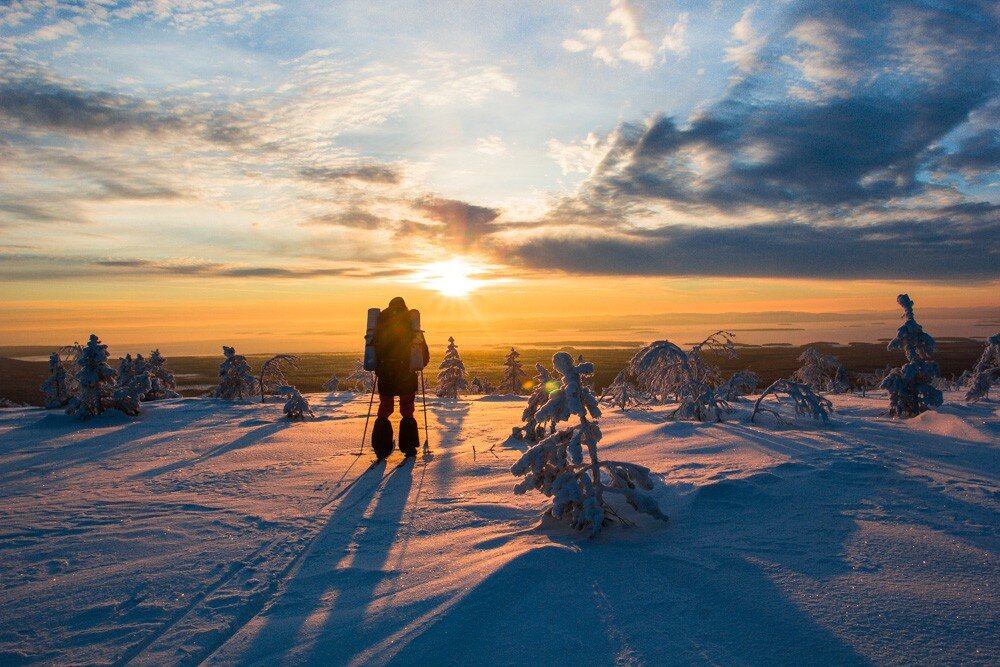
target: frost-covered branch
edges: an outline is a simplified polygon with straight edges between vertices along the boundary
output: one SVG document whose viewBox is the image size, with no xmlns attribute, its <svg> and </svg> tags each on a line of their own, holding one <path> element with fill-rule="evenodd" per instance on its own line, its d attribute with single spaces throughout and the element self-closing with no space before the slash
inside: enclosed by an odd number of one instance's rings
<svg viewBox="0 0 1000 667">
<path fill-rule="evenodd" d="M 263 363 L 258 382 L 262 404 L 266 394 L 281 395 L 279 390 L 289 385 L 284 373 L 289 369 L 296 368 L 296 364 L 299 359 L 297 355 L 287 354 L 277 354 Z"/>
<path fill-rule="evenodd" d="M 780 395 L 785 395 L 793 401 L 795 414 L 829 422 L 829 414 L 832 410 L 832 404 L 827 398 L 818 395 L 810 386 L 785 379 L 779 379 L 773 383 L 758 397 L 750 417 L 752 423 L 758 413 L 771 413 L 780 424 L 786 421 L 776 408 L 768 408 L 763 404 L 765 397 L 772 396 L 780 407 Z"/>
</svg>

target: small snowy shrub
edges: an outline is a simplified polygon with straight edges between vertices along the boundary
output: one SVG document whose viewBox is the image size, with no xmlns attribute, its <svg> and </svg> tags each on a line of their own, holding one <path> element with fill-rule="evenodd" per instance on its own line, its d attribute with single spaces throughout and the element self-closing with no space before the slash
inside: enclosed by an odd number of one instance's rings
<svg viewBox="0 0 1000 667">
<path fill-rule="evenodd" d="M 365 369 L 363 360 L 358 359 L 355 363 L 353 370 L 345 379 L 345 384 L 352 392 L 357 393 L 366 394 L 372 392 L 374 380 L 374 372 Z"/>
<path fill-rule="evenodd" d="M 323 384 L 322 387 L 323 390 L 329 392 L 335 392 L 339 390 L 340 382 L 338 376 L 333 376 Z"/>
<path fill-rule="evenodd" d="M 44 405 L 45 409 L 56 409 L 65 407 L 70 400 L 71 396 L 68 385 L 67 374 L 58 353 L 53 353 L 49 359 L 49 376 L 40 387 L 45 396 Z"/>
<path fill-rule="evenodd" d="M 825 354 L 809 346 L 798 358 L 803 365 L 794 372 L 791 379 L 802 384 L 807 385 L 815 391 L 831 391 L 835 393 L 841 393 L 847 390 L 849 386 L 846 380 L 846 373 L 839 359 L 835 356 Z"/>
<path fill-rule="evenodd" d="M 254 395 L 257 390 L 257 381 L 245 356 L 236 354 L 233 347 L 223 346 L 225 359 L 220 366 L 219 375 L 220 381 L 213 395 L 224 400 L 238 400 Z"/>
<path fill-rule="evenodd" d="M 715 389 L 722 383 L 718 367 L 707 362 L 704 357 L 704 351 L 711 351 L 731 357 L 737 356 L 732 333 L 719 330 L 686 352 L 670 341 L 665 340 L 657 341 L 640 350 L 617 376 L 615 382 L 631 375 L 638 391 L 650 394 L 661 402 L 667 402 L 672 397 L 679 404 L 670 416 L 676 419 L 704 421 L 708 420 L 721 421 L 730 408 L 723 394 Z"/>
<path fill-rule="evenodd" d="M 923 331 L 922 327 L 915 321 L 913 310 L 914 302 L 905 294 L 900 294 L 896 301 L 903 307 L 905 322 L 899 328 L 895 337 L 887 346 L 889 350 L 902 349 L 908 361 L 903 367 L 893 369 L 882 381 L 881 388 L 888 390 L 890 401 L 889 415 L 897 417 L 906 418 L 915 416 L 930 408 L 941 405 L 943 398 L 941 391 L 933 386 L 933 379 L 939 375 L 939 366 L 932 358 L 935 348 L 935 340 Z"/>
<path fill-rule="evenodd" d="M 1000 332 L 989 338 L 982 354 L 970 374 L 968 380 L 968 390 L 965 397 L 966 402 L 975 402 L 988 397 L 990 389 L 994 381 L 1000 377 Z"/>
<path fill-rule="evenodd" d="M 278 354 L 266 361 L 262 366 L 258 382 L 262 403 L 265 402 L 265 394 L 280 395 L 280 390 L 288 386 L 284 371 L 290 368 L 295 368 L 299 357 L 289 354 Z"/>
<path fill-rule="evenodd" d="M 306 415 L 314 416 L 311 410 L 308 402 L 295 387 L 288 385 L 275 388 L 275 394 L 288 397 L 283 409 L 285 416 L 289 419 L 295 421 L 305 420 Z"/>
<path fill-rule="evenodd" d="M 455 344 L 453 337 L 449 337 L 449 344 L 444 357 L 439 367 L 437 393 L 438 397 L 456 398 L 467 389 L 467 382 L 465 378 L 465 367 Z"/>
<path fill-rule="evenodd" d="M 116 372 L 107 364 L 108 358 L 107 345 L 103 344 L 96 335 L 92 334 L 87 344 L 83 347 L 77 362 L 79 369 L 76 374 L 77 388 L 68 405 L 67 413 L 83 420 L 100 414 L 113 407 Z"/>
<path fill-rule="evenodd" d="M 523 365 L 519 360 L 520 354 L 512 347 L 510 351 L 506 356 L 503 364 L 504 368 L 499 388 L 500 393 L 520 395 L 524 389 L 524 384 L 527 379 L 527 375 L 523 369 Z"/>
<path fill-rule="evenodd" d="M 604 402 L 617 407 L 624 412 L 630 409 L 648 404 L 654 399 L 649 393 L 641 390 L 638 382 L 630 369 L 626 368 L 623 372 L 619 373 L 615 378 L 605 389 L 599 401 Z"/>
<path fill-rule="evenodd" d="M 468 390 L 470 394 L 485 395 L 490 395 L 496 393 L 496 387 L 492 384 L 488 378 L 479 378 L 478 376 L 473 378 L 468 384 Z"/>
<path fill-rule="evenodd" d="M 721 396 L 727 401 L 739 401 L 741 396 L 752 394 L 761 383 L 761 379 L 759 375 L 749 370 L 742 370 L 734 373 L 718 390 Z"/>
<path fill-rule="evenodd" d="M 763 401 L 768 396 L 772 396 L 781 405 L 779 394 L 783 394 L 792 400 L 795 414 L 829 422 L 829 414 L 832 410 L 832 402 L 814 392 L 812 388 L 807 385 L 784 379 L 779 379 L 762 392 L 755 403 L 750 419 L 752 423 L 758 413 L 771 413 L 779 423 L 787 423 L 776 408 L 772 409 L 763 406 Z"/>
<path fill-rule="evenodd" d="M 597 420 L 601 414 L 596 397 L 582 382 L 582 375 L 593 374 L 593 363 L 574 364 L 571 356 L 563 351 L 553 356 L 554 368 L 562 375 L 560 384 L 536 414 L 537 421 L 558 423 L 572 420 L 576 423 L 551 434 L 526 451 L 511 468 L 512 475 L 525 478 L 513 489 L 519 496 L 532 488 L 553 499 L 547 513 L 558 519 L 564 519 L 577 529 L 589 528 L 591 536 L 597 535 L 605 524 L 606 516 L 618 516 L 604 499 L 605 492 L 621 494 L 630 505 L 637 510 L 663 520 L 667 519 L 654 500 L 637 489 L 652 489 L 648 468 L 634 464 L 612 461 L 601 461 L 598 454 L 598 443 L 602 436 Z"/>
</svg>

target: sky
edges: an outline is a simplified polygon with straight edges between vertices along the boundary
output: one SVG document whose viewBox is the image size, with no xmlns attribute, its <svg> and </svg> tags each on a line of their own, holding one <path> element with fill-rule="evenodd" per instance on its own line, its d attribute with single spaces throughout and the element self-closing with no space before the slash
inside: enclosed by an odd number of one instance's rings
<svg viewBox="0 0 1000 667">
<path fill-rule="evenodd" d="M 0 244 L 1 344 L 68 343 L 95 332 L 111 343 L 155 343 L 183 351 L 230 341 L 261 351 L 354 349 L 366 309 L 399 294 L 421 310 L 429 333 L 465 332 L 472 343 L 566 337 L 643 339 L 662 327 L 733 321 L 786 322 L 794 310 L 828 322 L 831 313 L 853 313 L 863 322 L 894 315 L 896 293 L 907 292 L 929 313 L 1000 322 L 1000 4 L 983 1 L 576 2 L 298 2 L 271 0 L 16 0 L 0 4 Z"/>
</svg>

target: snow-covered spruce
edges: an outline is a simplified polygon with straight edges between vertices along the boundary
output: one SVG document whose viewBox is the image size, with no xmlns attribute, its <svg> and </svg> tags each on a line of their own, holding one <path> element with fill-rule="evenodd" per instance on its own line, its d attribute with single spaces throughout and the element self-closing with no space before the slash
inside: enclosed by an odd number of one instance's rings
<svg viewBox="0 0 1000 667">
<path fill-rule="evenodd" d="M 308 402 L 295 387 L 287 385 L 275 388 L 275 394 L 288 397 L 283 409 L 285 416 L 289 419 L 295 421 L 305 420 L 306 415 L 313 417 L 314 415 Z"/>
<path fill-rule="evenodd" d="M 815 391 L 828 391 L 836 393 L 843 393 L 849 388 L 844 367 L 836 356 L 825 354 L 814 348 L 808 347 L 797 359 L 803 365 L 793 373 L 791 380 L 807 385 Z"/>
<path fill-rule="evenodd" d="M 532 392 L 528 398 L 527 404 L 520 418 L 525 425 L 513 428 L 512 435 L 517 438 L 534 442 L 545 435 L 546 425 L 538 422 L 536 416 L 538 411 L 549 399 L 550 394 L 556 390 L 558 386 L 547 369 L 540 363 L 536 363 L 535 367 L 537 375 L 534 379 Z M 554 431 L 554 422 L 551 422 L 551 431 Z"/>
<path fill-rule="evenodd" d="M 166 360 L 157 348 L 152 350 L 146 364 L 145 370 L 150 382 L 150 388 L 146 393 L 143 400 L 150 401 L 174 398 L 179 398 L 180 394 L 176 390 L 176 382 L 173 374 L 166 366 Z"/>
<path fill-rule="evenodd" d="M 75 375 L 78 387 L 67 407 L 67 413 L 81 419 L 86 419 L 100 414 L 113 407 L 116 373 L 108 363 L 107 345 L 103 344 L 96 335 L 91 334 L 88 343 L 83 347 L 77 363 L 79 369 Z"/>
<path fill-rule="evenodd" d="M 749 421 L 754 421 L 758 413 L 769 413 L 780 423 L 787 423 L 786 419 L 782 416 L 777 408 L 770 408 L 763 405 L 764 399 L 768 396 L 772 396 L 780 408 L 782 394 L 791 399 L 794 406 L 794 411 L 797 415 L 811 417 L 825 422 L 829 422 L 829 414 L 832 409 L 832 402 L 813 391 L 813 389 L 807 385 L 786 379 L 779 379 L 762 392 L 755 403 Z"/>
<path fill-rule="evenodd" d="M 355 393 L 367 394 L 371 392 L 373 388 L 374 376 L 373 372 L 365 369 L 363 360 L 360 359 L 355 362 L 355 365 L 350 374 L 345 378 L 344 383 L 349 390 Z"/>
<path fill-rule="evenodd" d="M 754 393 L 762 381 L 759 375 L 747 369 L 735 372 L 727 381 L 718 388 L 719 393 L 726 401 L 730 402 L 741 400 L 740 397 Z"/>
<path fill-rule="evenodd" d="M 981 356 L 971 371 L 968 381 L 969 388 L 964 399 L 968 402 L 975 402 L 984 398 L 988 399 L 990 389 L 993 383 L 1000 378 L 1000 332 L 987 339 L 986 345 Z"/>
<path fill-rule="evenodd" d="M 236 354 L 233 347 L 223 346 L 224 360 L 220 367 L 219 373 L 220 381 L 212 396 L 226 400 L 240 400 L 256 394 L 258 383 L 249 364 L 243 355 Z"/>
<path fill-rule="evenodd" d="M 339 391 L 340 381 L 338 377 L 334 375 L 322 385 L 322 390 L 329 392 L 335 392 Z"/>
<path fill-rule="evenodd" d="M 263 363 L 258 381 L 262 404 L 264 402 L 267 394 L 278 395 L 282 394 L 281 390 L 288 386 L 288 382 L 284 374 L 285 370 L 296 367 L 296 363 L 299 359 L 296 355 L 286 354 L 277 354 Z"/>
<path fill-rule="evenodd" d="M 566 520 L 576 529 L 589 528 L 591 536 L 598 535 L 609 515 L 618 516 L 603 497 L 606 492 L 621 494 L 634 509 L 662 520 L 667 520 L 653 499 L 636 489 L 652 489 L 648 468 L 630 463 L 599 460 L 598 444 L 602 436 L 597 420 L 601 414 L 596 397 L 582 382 L 581 375 L 593 375 L 594 368 L 592 363 L 574 364 L 571 356 L 563 351 L 553 356 L 553 365 L 561 377 L 560 385 L 537 412 L 537 420 L 542 423 L 549 421 L 558 423 L 575 419 L 577 423 L 553 433 L 526 451 L 511 468 L 511 474 L 525 478 L 513 488 L 519 496 L 532 488 L 553 499 L 547 513 L 556 518 Z M 583 453 L 585 446 L 588 454 L 586 460 Z"/>
<path fill-rule="evenodd" d="M 449 337 L 449 344 L 444 357 L 439 367 L 438 382 L 436 392 L 439 397 L 456 398 L 467 389 L 467 382 L 465 376 L 466 371 L 453 337 Z"/>
<path fill-rule="evenodd" d="M 933 386 L 933 379 L 939 375 L 939 366 L 932 358 L 935 348 L 935 340 L 924 331 L 914 318 L 913 307 L 914 303 L 907 294 L 899 294 L 897 301 L 904 311 L 905 322 L 899 328 L 895 337 L 886 347 L 890 350 L 902 349 L 908 362 L 900 368 L 894 368 L 882 381 L 881 388 L 888 390 L 890 401 L 889 415 L 897 417 L 906 418 L 915 416 L 932 407 L 940 406 L 943 401 L 942 392 Z"/>
<path fill-rule="evenodd" d="M 126 383 L 119 383 L 115 386 L 111 406 L 130 416 L 139 415 L 141 403 L 152 389 L 151 375 L 146 372 L 132 374 Z M 136 356 L 141 359 L 141 354 Z"/>
<path fill-rule="evenodd" d="M 45 394 L 44 405 L 45 409 L 56 409 L 65 407 L 71 398 L 67 380 L 67 374 L 58 353 L 52 353 L 49 359 L 49 376 L 39 388 Z"/>
<path fill-rule="evenodd" d="M 523 370 L 523 366 L 519 359 L 520 355 L 515 348 L 511 347 L 510 351 L 506 356 L 503 364 L 504 368 L 499 388 L 499 392 L 505 394 L 513 394 L 518 395 L 523 393 L 524 388 L 524 384 L 527 379 L 527 373 Z"/>
<path fill-rule="evenodd" d="M 130 353 L 124 357 L 120 357 L 118 361 L 116 386 L 128 385 L 135 375 L 135 362 Z"/>
</svg>

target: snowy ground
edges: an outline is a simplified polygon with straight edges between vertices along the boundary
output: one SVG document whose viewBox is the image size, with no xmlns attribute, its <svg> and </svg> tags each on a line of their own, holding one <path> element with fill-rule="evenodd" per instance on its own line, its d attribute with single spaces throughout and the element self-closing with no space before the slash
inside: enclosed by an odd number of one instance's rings
<svg viewBox="0 0 1000 667">
<path fill-rule="evenodd" d="M 830 428 L 746 424 L 744 411 L 724 424 L 663 423 L 659 413 L 605 413 L 605 455 L 650 466 L 662 479 L 653 493 L 672 518 L 669 526 L 639 518 L 636 528 L 610 527 L 595 541 L 540 520 L 541 495 L 513 496 L 509 467 L 520 451 L 500 446 L 522 410 L 516 400 L 435 401 L 430 407 L 433 455 L 412 467 L 376 469 L 348 488 L 370 459 L 355 457 L 368 399 L 313 395 L 317 419 L 294 425 L 280 418 L 280 404 L 229 404 L 210 399 L 182 399 L 150 405 L 138 420 L 111 413 L 82 425 L 59 413 L 30 409 L 0 410 L 0 665 L 37 661 L 65 663 L 576 664 L 996 664 L 1000 658 L 1000 411 L 995 403 L 966 408 L 954 394 L 943 408 L 903 423 L 880 417 L 886 398 L 832 397 L 839 411 Z"/>
</svg>

